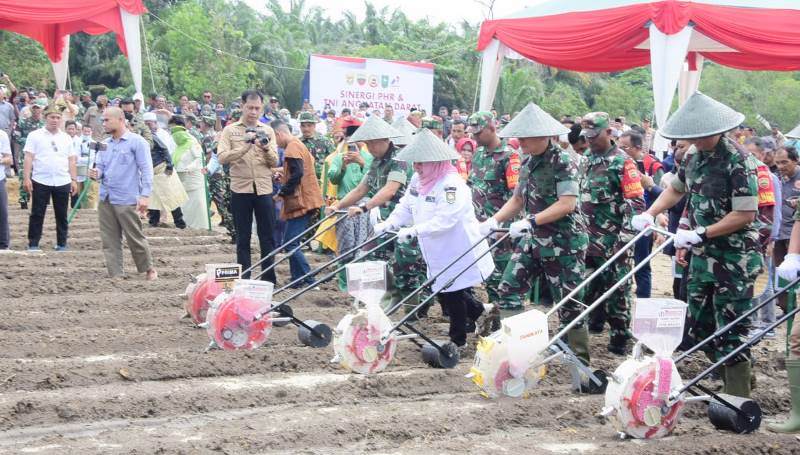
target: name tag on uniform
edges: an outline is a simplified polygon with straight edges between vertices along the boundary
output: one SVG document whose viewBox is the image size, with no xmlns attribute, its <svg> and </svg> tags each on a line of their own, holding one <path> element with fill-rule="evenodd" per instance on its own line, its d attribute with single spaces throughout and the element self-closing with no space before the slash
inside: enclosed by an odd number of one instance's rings
<svg viewBox="0 0 800 455">
<path fill-rule="evenodd" d="M 425 200 L 427 202 L 436 202 L 436 200 L 435 196 L 427 196 Z"/>
<path fill-rule="evenodd" d="M 445 187 L 446 202 L 449 204 L 454 204 L 456 200 L 456 188 L 454 187 L 447 187 L 446 189 Z"/>
<path fill-rule="evenodd" d="M 412 196 L 417 197 L 418 195 L 418 191 L 416 189 L 412 188 L 409 191 L 411 195 Z"/>
</svg>

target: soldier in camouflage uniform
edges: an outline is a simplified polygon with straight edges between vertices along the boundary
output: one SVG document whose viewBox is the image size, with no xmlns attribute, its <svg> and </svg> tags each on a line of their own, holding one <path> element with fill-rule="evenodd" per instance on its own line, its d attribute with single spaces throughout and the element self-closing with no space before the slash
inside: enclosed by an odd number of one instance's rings
<svg viewBox="0 0 800 455">
<path fill-rule="evenodd" d="M 203 138 L 203 133 L 197 128 L 198 120 L 196 116 L 192 112 L 188 112 L 182 116 L 185 120 L 187 132 L 196 139 L 202 144 Z"/>
<path fill-rule="evenodd" d="M 611 140 L 608 113 L 588 113 L 582 120 L 583 133 L 590 147 L 587 153 L 587 175 L 581 194 L 581 210 L 586 218 L 590 242 L 586 254 L 586 276 L 591 275 L 635 236 L 630 227 L 631 218 L 645 210 L 644 192 L 636 163 Z M 607 319 L 610 327 L 609 352 L 625 356 L 631 335 L 629 330 L 633 300 L 632 289 L 632 279 L 629 279 L 591 313 L 588 330 L 601 333 Z M 589 306 L 631 270 L 633 262 L 633 249 L 631 248 L 586 287 L 585 300 Z"/>
<path fill-rule="evenodd" d="M 313 113 L 307 112 L 302 112 L 298 117 L 298 121 L 300 125 L 301 137 L 301 141 L 309 151 L 315 160 L 315 170 L 317 178 L 320 179 L 325 160 L 335 149 L 335 146 L 330 139 L 316 132 L 316 125 L 319 121 Z"/>
<path fill-rule="evenodd" d="M 421 128 L 429 129 L 432 132 L 439 138 L 443 140 L 443 121 L 441 117 L 433 115 L 429 117 L 425 117 L 421 119 Z"/>
<path fill-rule="evenodd" d="M 510 199 L 517 184 L 520 166 L 520 156 L 510 147 L 505 139 L 501 139 L 497 136 L 495 119 L 490 112 L 483 111 L 472 114 L 468 120 L 468 131 L 477 142 L 479 146 L 473 155 L 471 171 L 467 182 L 473 193 L 473 202 L 478 220 L 483 221 L 493 216 Z M 498 289 L 504 271 L 512 254 L 513 243 L 507 240 L 494 250 L 493 257 L 496 267 L 493 274 L 485 284 L 491 302 L 501 301 Z M 512 307 L 501 306 L 501 308 L 514 310 L 523 308 L 519 305 Z"/>
<path fill-rule="evenodd" d="M 153 142 L 152 133 L 149 127 L 145 123 L 141 114 L 136 114 L 134 111 L 134 101 L 131 99 L 125 99 L 120 103 L 120 107 L 124 112 L 128 125 L 129 130 L 143 137 L 147 142 L 149 147 L 153 148 Z"/>
<path fill-rule="evenodd" d="M 559 302 L 584 279 L 584 256 L 588 243 L 588 237 L 581 223 L 582 214 L 578 205 L 579 187 L 578 165 L 568 153 L 557 146 L 550 138 L 566 133 L 566 128 L 539 107 L 531 103 L 508 124 L 499 135 L 505 138 L 519 138 L 522 151 L 527 155 L 520 171 L 519 182 L 512 197 L 496 214 L 481 225 L 481 234 L 487 235 L 501 223 L 513 219 L 521 213 L 523 218 L 510 224 L 510 236 L 519 240 L 499 286 L 500 302 L 507 307 L 519 307 L 530 290 L 532 281 L 541 277 L 554 302 Z M 589 365 L 589 336 L 584 322 L 580 321 L 567 335 L 568 343 L 577 356 Z M 582 311 L 579 301 L 583 297 L 579 294 L 558 309 L 559 319 L 562 327 L 576 319 Z"/>
<path fill-rule="evenodd" d="M 326 214 L 330 215 L 337 210 L 347 208 L 351 217 L 379 208 L 381 218 L 385 219 L 391 212 L 403 194 L 406 185 L 413 173 L 413 169 L 408 163 L 392 159 L 399 150 L 390 140 L 403 135 L 377 116 L 372 116 L 349 138 L 349 142 L 364 142 L 374 158 L 367 173 L 359 185 L 338 202 L 326 208 Z M 417 278 L 425 273 L 424 265 L 417 241 L 395 245 L 391 243 L 373 254 L 372 259 L 387 261 L 392 278 L 382 305 L 386 309 L 392 307 L 404 297 L 418 288 L 420 283 Z M 357 206 L 353 205 L 365 197 L 370 199 Z"/>
<path fill-rule="evenodd" d="M 202 145 L 207 158 L 206 172 L 208 176 L 209 188 L 209 196 L 216 206 L 221 219 L 220 225 L 225 227 L 234 243 L 236 239 L 236 232 L 233 222 L 233 218 L 230 212 L 230 186 L 229 165 L 219 165 L 216 154 L 217 146 L 217 137 L 213 128 L 216 123 L 216 118 L 213 116 L 203 116 L 201 121 Z"/>
<path fill-rule="evenodd" d="M 47 107 L 47 102 L 43 99 L 37 99 L 31 106 L 31 116 L 27 118 L 20 118 L 17 124 L 17 134 L 15 134 L 19 151 L 18 158 L 19 196 L 18 201 L 20 205 L 21 209 L 27 209 L 30 196 L 25 190 L 23 185 L 24 175 L 22 171 L 24 162 L 24 154 L 23 149 L 28 136 L 32 131 L 45 127 L 45 122 L 42 113 L 43 109 Z"/>
<path fill-rule="evenodd" d="M 674 239 L 678 260 L 682 261 L 690 247 L 692 253 L 688 268 L 687 298 L 689 306 L 689 336 L 697 340 L 705 339 L 717 329 L 730 323 L 751 307 L 755 280 L 762 265 L 757 231 L 754 225 L 758 207 L 758 186 L 756 169 L 748 153 L 723 134 L 741 124 L 745 116 L 697 91 L 667 122 L 660 132 L 666 138 L 691 140 L 697 150 L 686 156 L 676 178 L 646 212 L 634 219 L 633 226 L 640 230 L 653 223 L 653 217 L 676 204 L 685 195 L 689 195 L 686 213 L 687 217 Z M 746 349 L 723 366 L 724 393 L 742 397 L 750 396 L 750 351 Z M 709 357 L 718 360 L 747 341 L 751 320 L 745 319 L 715 340 L 706 352 Z"/>
</svg>

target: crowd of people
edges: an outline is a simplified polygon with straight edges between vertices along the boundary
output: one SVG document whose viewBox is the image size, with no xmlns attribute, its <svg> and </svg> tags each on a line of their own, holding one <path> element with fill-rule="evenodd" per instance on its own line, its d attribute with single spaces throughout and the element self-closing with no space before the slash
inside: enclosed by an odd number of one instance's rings
<svg viewBox="0 0 800 455">
<path fill-rule="evenodd" d="M 387 261 L 392 279 L 381 306 L 415 308 L 422 296 L 435 292 L 450 323 L 450 340 L 459 350 L 466 345 L 468 332 L 496 327 L 500 315 L 520 312 L 529 302 L 558 302 L 595 271 L 600 273 L 582 292 L 558 309 L 562 326 L 570 325 L 566 342 L 581 361 L 590 364 L 590 334 L 609 330 L 608 352 L 624 356 L 630 351 L 632 299 L 651 297 L 652 271 L 643 263 L 632 281 L 622 279 L 667 237 L 650 231 L 636 239 L 635 246 L 610 263 L 614 255 L 651 225 L 669 233 L 672 244 L 664 251 L 673 257 L 673 294 L 688 303 L 687 340 L 701 340 L 780 288 L 800 270 L 800 228 L 795 226 L 800 176 L 795 132 L 757 137 L 738 112 L 702 94 L 695 93 L 660 130 L 663 146 L 646 117 L 638 125 L 600 111 L 555 119 L 533 103 L 514 115 L 441 107 L 435 116 L 418 109 L 399 116 L 390 106 L 376 111 L 364 102 L 357 110 L 316 109 L 307 102 L 293 115 L 276 99 L 250 89 L 228 106 L 206 91 L 199 102 L 182 95 L 174 105 L 163 95 L 121 100 L 57 90 L 52 98 L 31 89 L 19 91 L 5 75 L 0 100 L 0 177 L 20 175 L 20 208 L 30 208 L 28 250 L 38 250 L 45 210 L 52 199 L 57 227 L 57 252 L 68 249 L 67 207 L 80 208 L 91 182 L 99 182 L 98 221 L 109 275 L 122 275 L 121 237 L 125 235 L 139 271 L 151 279 L 158 278 L 140 219 L 145 216 L 150 226 L 164 227 L 163 212 L 169 212 L 176 228 L 210 229 L 214 211 L 235 245 L 245 276 L 277 282 L 270 251 L 283 247 L 290 255 L 291 286 L 302 287 L 314 283 L 299 240 L 308 226 L 327 216 L 319 230 L 320 251 L 347 252 L 377 236 L 395 234 L 397 242 L 369 243 L 370 258 Z M 718 360 L 748 339 L 750 330 L 775 321 L 775 305 L 767 305 L 754 320 L 738 324 L 707 352 Z M 727 394 L 750 396 L 751 353 L 746 350 L 726 363 L 720 374 Z M 0 249 L 9 249 L 6 193 L 0 188 Z M 618 288 L 585 320 L 576 320 L 583 308 L 619 282 Z M 252 271 L 251 237 L 254 226 L 259 243 L 261 272 Z M 754 297 L 755 278 L 766 271 L 770 282 L 763 294 Z M 430 290 L 415 292 L 430 276 L 438 275 Z M 473 290 L 485 286 L 489 302 L 481 302 Z M 794 331 L 793 353 L 800 353 L 800 331 Z M 346 276 L 339 275 L 339 289 L 346 289 Z M 427 307 L 414 315 L 424 319 Z M 800 429 L 796 420 L 787 429 Z"/>
</svg>

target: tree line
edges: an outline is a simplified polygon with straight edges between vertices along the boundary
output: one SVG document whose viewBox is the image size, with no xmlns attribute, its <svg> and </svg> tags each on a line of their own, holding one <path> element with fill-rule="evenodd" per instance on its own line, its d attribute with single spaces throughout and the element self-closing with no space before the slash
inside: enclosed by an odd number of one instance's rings
<svg viewBox="0 0 800 455">
<path fill-rule="evenodd" d="M 216 0 L 145 0 L 150 13 L 142 16 L 148 53 L 143 56 L 144 93 L 156 92 L 175 98 L 184 94 L 199 100 L 203 90 L 210 90 L 227 102 L 233 100 L 244 87 L 256 87 L 278 98 L 293 111 L 302 105 L 302 84 L 310 53 L 435 62 L 433 109 L 441 105 L 470 110 L 476 105 L 481 56 L 475 49 L 480 24 L 464 21 L 454 24 L 409 19 L 400 8 L 377 8 L 367 0 L 364 20 L 359 20 L 351 11 L 334 20 L 320 7 L 308 7 L 304 0 L 293 0 L 286 9 L 276 0 L 265 0 L 265 15 L 240 1 Z M 653 103 L 649 67 L 617 73 L 582 73 L 563 71 L 525 61 L 508 61 L 502 73 L 495 102 L 498 112 L 514 114 L 532 99 L 554 115 L 578 115 L 591 111 L 608 111 L 612 116 L 625 115 L 631 123 L 653 113 Z M 765 131 L 755 118 L 759 113 L 786 132 L 800 122 L 800 76 L 793 72 L 742 72 L 707 63 L 700 83 L 703 91 L 747 114 L 749 124 Z M 132 95 L 133 87 L 126 59 L 121 55 L 111 34 L 95 36 L 81 34 L 71 37 L 70 83 L 73 90 L 104 89 L 111 96 Z M 0 32 L 0 71 L 9 73 L 18 85 L 53 90 L 54 82 L 49 62 L 37 42 L 6 31 Z"/>
</svg>

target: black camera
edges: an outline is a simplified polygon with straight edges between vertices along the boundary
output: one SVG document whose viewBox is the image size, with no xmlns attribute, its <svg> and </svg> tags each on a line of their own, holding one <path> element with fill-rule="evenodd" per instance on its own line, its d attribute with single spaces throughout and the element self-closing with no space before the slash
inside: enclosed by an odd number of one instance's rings
<svg viewBox="0 0 800 455">
<path fill-rule="evenodd" d="M 108 150 L 107 149 L 107 144 L 104 142 L 98 142 L 94 141 L 88 143 L 88 147 L 90 150 L 94 150 L 95 152 Z"/>
<path fill-rule="evenodd" d="M 247 128 L 245 133 L 254 133 L 256 136 L 246 142 L 253 144 L 259 145 L 265 148 L 269 144 L 270 140 L 269 135 L 265 132 L 256 128 Z"/>
</svg>

